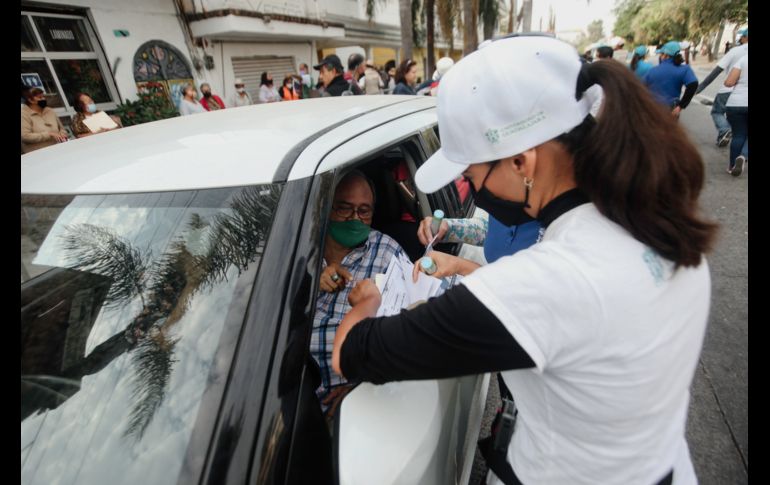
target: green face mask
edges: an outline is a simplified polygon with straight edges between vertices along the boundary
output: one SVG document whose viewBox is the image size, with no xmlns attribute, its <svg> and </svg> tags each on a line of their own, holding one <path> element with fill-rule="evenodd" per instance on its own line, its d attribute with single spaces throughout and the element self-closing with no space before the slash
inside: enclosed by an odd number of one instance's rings
<svg viewBox="0 0 770 485">
<path fill-rule="evenodd" d="M 343 246 L 348 248 L 352 248 L 357 246 L 366 240 L 370 232 L 371 228 L 358 219 L 343 221 L 330 221 L 329 226 L 329 234 L 334 240 Z"/>
</svg>

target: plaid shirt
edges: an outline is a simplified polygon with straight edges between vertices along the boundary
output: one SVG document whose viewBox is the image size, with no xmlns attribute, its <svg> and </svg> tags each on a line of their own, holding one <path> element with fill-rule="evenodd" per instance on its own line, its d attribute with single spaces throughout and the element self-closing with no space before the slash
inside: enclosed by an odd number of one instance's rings
<svg viewBox="0 0 770 485">
<path fill-rule="evenodd" d="M 361 246 L 355 248 L 343 258 L 341 265 L 349 271 L 353 277 L 353 281 L 340 291 L 331 293 L 321 292 L 317 300 L 310 346 L 311 354 L 319 364 L 323 383 L 316 393 L 322 398 L 332 387 L 348 382 L 333 371 L 331 363 L 334 337 L 337 329 L 342 319 L 352 308 L 348 301 L 348 296 L 357 282 L 364 279 L 373 278 L 375 274 L 385 272 L 392 257 L 403 252 L 399 244 L 392 238 L 378 231 L 372 229 L 365 243 Z"/>
</svg>

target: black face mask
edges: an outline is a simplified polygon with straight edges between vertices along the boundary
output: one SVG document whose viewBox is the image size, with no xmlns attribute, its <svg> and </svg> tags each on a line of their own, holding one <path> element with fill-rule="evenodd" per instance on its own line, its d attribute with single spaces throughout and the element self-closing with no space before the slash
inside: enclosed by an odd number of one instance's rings
<svg viewBox="0 0 770 485">
<path fill-rule="evenodd" d="M 203 96 L 206 98 L 212 97 L 211 96 L 211 92 L 210 92 L 206 91 L 208 92 L 203 92 Z"/>
<path fill-rule="evenodd" d="M 525 202 L 517 202 L 505 200 L 498 197 L 491 193 L 484 185 L 495 166 L 487 173 L 479 191 L 475 190 L 474 184 L 470 181 L 470 190 L 476 206 L 484 210 L 504 225 L 509 227 L 521 225 L 536 220 L 523 210 L 530 207 L 528 203 L 529 187 L 526 188 Z"/>
<path fill-rule="evenodd" d="M 41 108 L 45 108 L 47 105 L 47 100 L 44 99 L 42 100 L 37 101 L 37 105 Z"/>
</svg>

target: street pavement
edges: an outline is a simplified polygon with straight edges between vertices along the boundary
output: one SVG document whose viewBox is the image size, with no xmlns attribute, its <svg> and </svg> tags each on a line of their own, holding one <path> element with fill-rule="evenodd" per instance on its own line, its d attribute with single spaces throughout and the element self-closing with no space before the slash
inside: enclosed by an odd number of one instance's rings
<svg viewBox="0 0 770 485">
<path fill-rule="evenodd" d="M 705 168 L 705 187 L 701 197 L 701 203 L 704 213 L 721 224 L 721 229 L 714 252 L 708 257 L 712 280 L 711 311 L 702 353 L 691 391 L 692 396 L 686 435 L 700 485 L 723 484 L 748 484 L 748 193 L 749 163 L 740 177 L 733 177 L 726 173 L 729 155 L 729 147 L 720 148 L 715 145 L 716 131 L 710 116 L 710 107 L 695 101 L 681 114 L 681 122 L 703 157 Z M 724 72 L 702 93 L 703 98 L 712 98 L 726 77 Z M 703 79 L 713 67 L 695 68 L 697 78 Z"/>
<path fill-rule="evenodd" d="M 736 178 L 726 173 L 729 147 L 716 147 L 716 132 L 710 114 L 711 107 L 700 101 L 711 101 L 726 77 L 723 73 L 682 112 L 680 121 L 691 140 L 700 151 L 705 167 L 705 185 L 701 197 L 701 206 L 705 215 L 720 224 L 720 232 L 713 252 L 708 258 L 712 281 L 711 310 L 702 352 L 691 390 L 691 400 L 687 425 L 687 438 L 696 473 L 701 485 L 748 485 L 748 198 L 749 163 L 742 174 Z M 491 379 L 487 408 L 480 438 L 489 436 L 489 427 L 500 398 L 495 379 Z M 470 483 L 481 484 L 486 471 L 477 452 L 477 460 Z M 702 81 L 716 63 L 701 62 L 692 64 L 697 77 Z"/>
</svg>

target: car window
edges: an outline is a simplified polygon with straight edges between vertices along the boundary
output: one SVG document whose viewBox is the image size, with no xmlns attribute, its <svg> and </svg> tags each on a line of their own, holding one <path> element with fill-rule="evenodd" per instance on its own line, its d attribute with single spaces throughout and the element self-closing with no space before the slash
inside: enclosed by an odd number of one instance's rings
<svg viewBox="0 0 770 485">
<path fill-rule="evenodd" d="M 282 188 L 278 185 L 161 193 L 63 196 L 23 195 L 21 243 L 22 262 L 21 291 L 21 416 L 22 484 L 138 483 L 175 483 L 183 462 L 203 394 L 210 381 L 211 368 L 228 353 L 217 348 L 226 325 L 234 321 L 231 314 L 245 311 L 232 305 L 235 295 L 249 291 L 254 281 Z"/>
</svg>

